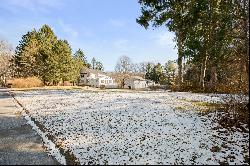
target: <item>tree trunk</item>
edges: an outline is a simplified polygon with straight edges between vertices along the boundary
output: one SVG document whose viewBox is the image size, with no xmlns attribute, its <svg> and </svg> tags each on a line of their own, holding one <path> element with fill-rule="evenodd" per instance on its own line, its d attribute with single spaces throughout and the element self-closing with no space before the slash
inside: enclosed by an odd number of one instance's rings
<svg viewBox="0 0 250 166">
<path fill-rule="evenodd" d="M 207 61 L 208 57 L 207 54 L 204 58 L 203 62 L 202 63 L 201 71 L 200 76 L 200 86 L 203 90 L 205 87 L 205 78 L 207 67 Z"/>
<path fill-rule="evenodd" d="M 245 81 L 246 81 L 246 87 L 249 87 L 249 34 L 248 36 L 249 32 L 249 2 L 248 0 L 244 0 L 244 9 L 245 9 L 244 11 L 246 12 L 244 22 L 245 44 L 246 48 L 247 46 L 246 50 L 245 61 L 245 66 L 244 64 L 245 68 L 246 76 L 247 77 Z M 249 93 L 249 88 L 246 89 L 247 93 Z"/>
<path fill-rule="evenodd" d="M 249 45 L 248 30 L 249 32 L 248 26 L 249 18 L 248 14 L 246 10 L 247 7 L 246 0 L 244 0 L 243 3 L 242 15 L 244 15 L 243 22 L 243 30 L 245 38 L 244 41 L 245 48 L 244 52 L 240 58 L 240 71 L 239 82 L 238 87 L 240 92 L 244 91 L 244 87 L 246 86 L 248 79 L 244 78 L 244 76 L 248 77 L 249 77 L 249 68 L 248 70 L 249 64 Z M 247 76 L 246 75 L 247 72 Z"/>
<path fill-rule="evenodd" d="M 178 67 L 178 81 L 177 83 L 178 89 L 179 91 L 183 83 L 182 67 L 183 50 L 182 41 L 182 34 L 179 32 L 177 32 L 176 35 L 177 35 L 177 39 L 178 53 L 178 61 L 177 59 Z"/>
<path fill-rule="evenodd" d="M 210 84 L 210 88 L 214 90 L 216 86 L 218 80 L 217 75 L 216 65 L 215 67 L 214 65 L 211 69 L 211 73 Z"/>
</svg>

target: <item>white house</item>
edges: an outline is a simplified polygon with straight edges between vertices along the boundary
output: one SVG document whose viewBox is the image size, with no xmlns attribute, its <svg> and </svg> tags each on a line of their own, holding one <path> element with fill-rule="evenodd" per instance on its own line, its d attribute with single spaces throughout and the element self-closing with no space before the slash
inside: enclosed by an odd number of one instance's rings
<svg viewBox="0 0 250 166">
<path fill-rule="evenodd" d="M 115 88 L 117 88 L 117 85 L 111 77 L 107 76 L 104 72 L 97 70 L 87 68 L 83 68 L 80 73 L 80 78 L 79 85 L 85 85 L 95 87 Z"/>
<path fill-rule="evenodd" d="M 129 78 L 124 81 L 124 88 L 131 89 L 144 89 L 149 87 L 150 86 L 156 85 L 155 84 L 152 80 L 148 80 L 138 76 L 133 76 Z"/>
</svg>

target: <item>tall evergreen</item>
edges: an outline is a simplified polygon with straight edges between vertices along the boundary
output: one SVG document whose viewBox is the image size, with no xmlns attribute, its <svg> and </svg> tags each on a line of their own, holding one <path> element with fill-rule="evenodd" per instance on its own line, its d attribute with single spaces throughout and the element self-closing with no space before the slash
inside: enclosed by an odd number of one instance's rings
<svg viewBox="0 0 250 166">
<path fill-rule="evenodd" d="M 36 30 L 33 30 L 27 33 L 28 34 L 23 35 L 22 39 L 19 43 L 15 51 L 14 62 L 16 65 L 16 74 L 19 76 L 27 77 L 28 76 L 40 76 L 38 59 L 40 46 L 38 39 L 38 34 Z"/>
<path fill-rule="evenodd" d="M 36 76 L 42 79 L 44 83 L 53 84 L 57 84 L 61 81 L 76 81 L 79 75 L 81 69 L 87 62 L 83 53 L 80 49 L 73 58 L 72 54 L 72 50 L 69 44 L 66 40 L 58 40 L 52 29 L 47 25 L 43 25 L 38 31 L 34 30 L 25 34 L 16 49 L 16 54 L 14 58 L 14 61 L 17 67 L 16 71 L 20 77 Z"/>
</svg>

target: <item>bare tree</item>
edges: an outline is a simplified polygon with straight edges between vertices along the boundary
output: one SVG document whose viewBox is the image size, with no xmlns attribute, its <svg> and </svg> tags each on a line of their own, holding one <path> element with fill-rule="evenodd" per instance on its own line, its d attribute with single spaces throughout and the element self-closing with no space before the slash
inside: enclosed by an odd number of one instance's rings
<svg viewBox="0 0 250 166">
<path fill-rule="evenodd" d="M 140 67 L 138 63 L 132 63 L 131 68 L 133 73 L 139 73 L 140 71 Z"/>
<path fill-rule="evenodd" d="M 0 40 L 0 84 L 6 85 L 6 79 L 10 77 L 11 77 L 12 69 L 13 66 L 11 61 L 13 54 L 13 50 L 11 46 L 8 42 L 4 40 Z"/>
<path fill-rule="evenodd" d="M 121 56 L 118 61 L 116 65 L 115 70 L 116 72 L 127 73 L 132 71 L 132 63 L 130 58 L 126 56 Z"/>
<path fill-rule="evenodd" d="M 148 62 L 142 62 L 140 63 L 139 64 L 139 69 L 140 73 L 144 73 L 144 75 L 147 71 L 147 66 Z"/>
</svg>

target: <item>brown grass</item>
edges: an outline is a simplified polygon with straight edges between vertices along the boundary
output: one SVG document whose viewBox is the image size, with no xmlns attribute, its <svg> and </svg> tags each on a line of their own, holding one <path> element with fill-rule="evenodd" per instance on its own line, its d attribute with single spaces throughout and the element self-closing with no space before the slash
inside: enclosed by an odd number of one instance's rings
<svg viewBox="0 0 250 166">
<path fill-rule="evenodd" d="M 25 78 L 17 78 L 10 81 L 8 82 L 12 84 L 11 87 L 16 88 L 24 88 L 39 87 L 43 86 L 43 84 L 41 80 L 39 78 L 35 77 L 29 77 Z"/>
</svg>

